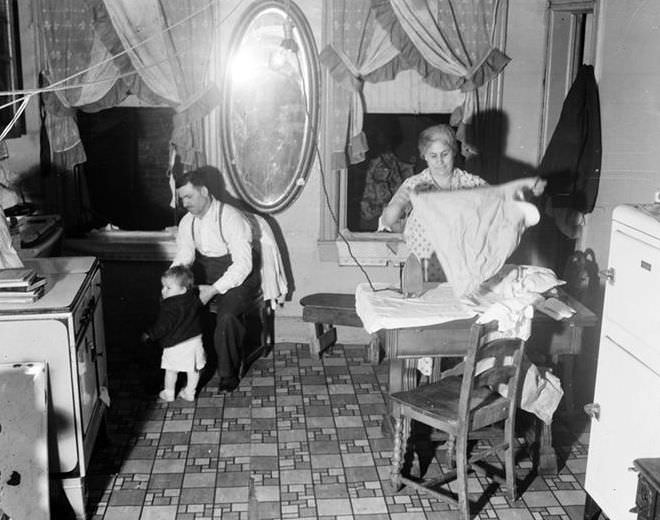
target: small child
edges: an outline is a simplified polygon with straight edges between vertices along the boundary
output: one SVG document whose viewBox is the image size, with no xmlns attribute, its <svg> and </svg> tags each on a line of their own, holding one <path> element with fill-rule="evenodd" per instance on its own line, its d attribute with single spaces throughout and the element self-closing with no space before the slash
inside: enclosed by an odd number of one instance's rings
<svg viewBox="0 0 660 520">
<path fill-rule="evenodd" d="M 202 330 L 200 316 L 201 302 L 193 287 L 193 275 L 189 267 L 177 265 L 166 270 L 161 278 L 162 290 L 161 288 L 162 301 L 156 322 L 142 336 L 143 341 L 157 341 L 162 348 L 161 368 L 165 370 L 164 388 L 159 394 L 160 399 L 169 402 L 174 400 L 178 372 L 187 372 L 187 386 L 178 394 L 183 400 L 194 401 L 197 384 L 199 380 L 199 371 L 205 366 L 205 355 L 202 342 Z"/>
</svg>

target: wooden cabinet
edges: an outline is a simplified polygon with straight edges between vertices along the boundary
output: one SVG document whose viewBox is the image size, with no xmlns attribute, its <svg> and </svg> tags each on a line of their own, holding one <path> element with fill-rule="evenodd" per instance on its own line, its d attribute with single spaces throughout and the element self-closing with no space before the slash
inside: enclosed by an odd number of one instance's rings
<svg viewBox="0 0 660 520">
<path fill-rule="evenodd" d="M 47 291 L 41 299 L 31 304 L 0 304 L 0 363 L 46 361 L 48 368 L 49 468 L 52 480 L 58 480 L 78 519 L 84 519 L 86 495 L 85 479 L 94 444 L 109 400 L 102 304 L 101 272 L 99 263 L 94 257 L 61 257 L 29 260 L 24 263 L 47 278 Z"/>
<path fill-rule="evenodd" d="M 607 272 L 607 279 L 593 404 L 588 408 L 592 416 L 585 484 L 585 489 L 607 517 L 618 520 L 633 520 L 636 516 L 634 512 L 637 475 L 633 467 L 633 461 L 640 458 L 660 457 L 660 348 L 660 321 L 657 316 L 657 299 L 660 292 L 660 222 L 654 212 L 655 208 L 626 206 L 614 208 Z"/>
<path fill-rule="evenodd" d="M 637 520 L 660 520 L 660 458 L 654 459 L 639 459 L 634 461 L 634 467 L 639 473 L 637 485 L 636 506 Z"/>
</svg>

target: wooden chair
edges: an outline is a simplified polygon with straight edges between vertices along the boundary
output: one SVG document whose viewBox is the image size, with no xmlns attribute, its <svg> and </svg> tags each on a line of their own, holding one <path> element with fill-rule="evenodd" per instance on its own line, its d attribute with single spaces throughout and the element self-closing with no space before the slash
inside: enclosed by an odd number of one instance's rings
<svg viewBox="0 0 660 520">
<path fill-rule="evenodd" d="M 489 340 L 489 335 L 496 330 L 497 321 L 488 324 L 472 326 L 465 360 L 453 368 L 442 373 L 438 382 L 420 386 L 412 390 L 395 393 L 390 396 L 395 427 L 391 480 L 396 491 L 404 484 L 429 493 L 438 498 L 458 505 L 463 519 L 470 519 L 467 476 L 470 469 L 483 470 L 477 463 L 498 452 L 504 453 L 506 479 L 505 484 L 512 500 L 516 500 L 515 458 L 515 420 L 519 396 L 519 383 L 525 342 L 518 339 L 501 339 Z M 403 432 L 407 440 L 410 429 L 410 420 L 421 422 L 448 435 L 448 461 L 456 467 L 443 474 L 440 478 L 429 480 L 402 475 L 403 458 L 410 443 L 401 441 Z M 493 425 L 501 426 L 503 422 L 503 431 L 489 448 L 470 456 L 468 442 L 488 430 L 488 439 L 493 435 Z M 452 480 L 456 480 L 458 493 L 451 492 L 448 487 L 438 488 Z M 489 467 L 486 476 L 502 481 Z M 455 445 L 455 460 L 452 452 Z"/>
<path fill-rule="evenodd" d="M 241 379 L 246 375 L 252 365 L 257 359 L 268 356 L 274 347 L 274 311 L 270 302 L 263 299 L 261 290 L 255 297 L 246 311 L 240 317 L 246 329 L 246 333 L 241 353 L 241 363 L 238 374 Z M 213 345 L 213 331 L 215 327 L 215 316 L 212 317 L 205 333 L 208 343 Z M 213 301 L 209 306 L 209 313 L 213 315 L 217 314 L 217 306 Z"/>
</svg>

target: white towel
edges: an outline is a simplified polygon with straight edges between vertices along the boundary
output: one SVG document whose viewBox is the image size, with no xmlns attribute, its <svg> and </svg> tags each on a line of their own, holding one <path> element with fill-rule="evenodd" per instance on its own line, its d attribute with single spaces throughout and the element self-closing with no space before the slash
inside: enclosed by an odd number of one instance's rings
<svg viewBox="0 0 660 520">
<path fill-rule="evenodd" d="M 279 304 L 283 304 L 288 291 L 288 285 L 286 275 L 284 271 L 283 263 L 277 242 L 273 233 L 267 221 L 261 216 L 255 215 L 257 221 L 260 229 L 260 236 L 262 260 L 261 271 L 262 291 L 264 300 L 270 301 L 274 309 Z"/>
<path fill-rule="evenodd" d="M 388 284 L 374 284 L 378 292 L 374 292 L 368 284 L 362 283 L 356 287 L 356 311 L 368 333 L 373 333 L 381 329 L 391 329 L 411 327 L 419 327 L 474 317 L 477 313 L 465 306 L 455 295 L 450 285 L 443 283 L 429 290 L 417 298 L 405 298 L 401 292 L 396 290 L 387 290 Z"/>
</svg>

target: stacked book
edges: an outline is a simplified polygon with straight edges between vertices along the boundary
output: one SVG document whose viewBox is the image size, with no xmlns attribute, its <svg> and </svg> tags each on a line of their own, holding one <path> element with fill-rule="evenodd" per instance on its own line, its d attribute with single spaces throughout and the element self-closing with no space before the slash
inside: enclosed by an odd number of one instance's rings
<svg viewBox="0 0 660 520">
<path fill-rule="evenodd" d="M 0 304 L 7 303 L 31 303 L 36 301 L 44 294 L 46 283 L 46 279 L 38 275 L 35 270 L 28 268 L 5 268 L 0 270 Z"/>
</svg>

